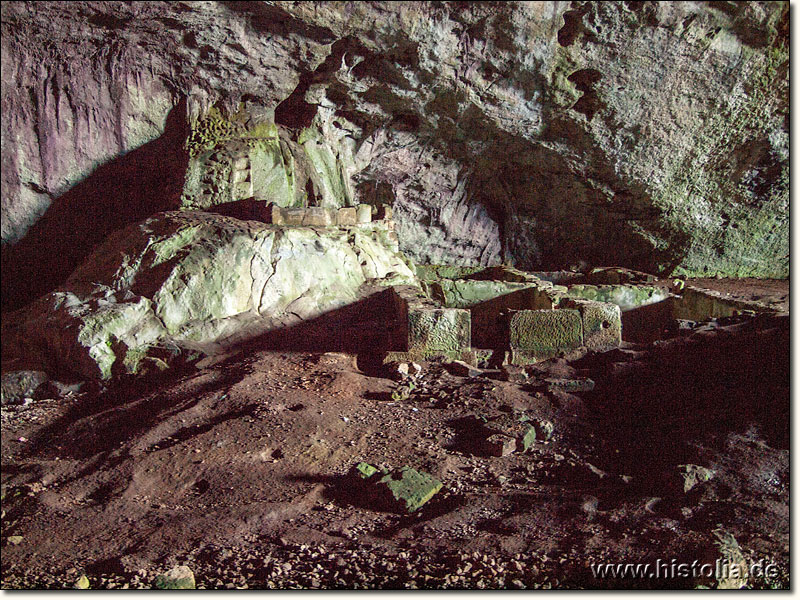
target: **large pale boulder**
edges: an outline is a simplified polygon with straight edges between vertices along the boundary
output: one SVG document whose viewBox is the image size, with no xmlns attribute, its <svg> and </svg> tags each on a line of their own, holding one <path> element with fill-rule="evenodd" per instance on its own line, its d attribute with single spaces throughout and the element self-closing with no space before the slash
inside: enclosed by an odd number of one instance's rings
<svg viewBox="0 0 800 600">
<path fill-rule="evenodd" d="M 280 227 L 202 212 L 165 212 L 112 235 L 75 271 L 64 286 L 5 318 L 3 334 L 9 353 L 36 357 L 51 370 L 70 370 L 87 377 L 108 378 L 123 372 L 136 373 L 149 364 L 164 367 L 169 359 L 188 350 L 208 350 L 231 339 L 296 324 L 359 300 L 364 283 L 417 284 L 416 276 L 385 231 L 362 228 Z"/>
</svg>

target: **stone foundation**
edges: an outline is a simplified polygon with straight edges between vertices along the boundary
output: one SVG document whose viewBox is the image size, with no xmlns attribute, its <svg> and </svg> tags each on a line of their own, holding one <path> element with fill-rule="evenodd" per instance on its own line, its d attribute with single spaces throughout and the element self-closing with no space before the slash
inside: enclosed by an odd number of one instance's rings
<svg viewBox="0 0 800 600">
<path fill-rule="evenodd" d="M 318 207 L 286 208 L 273 204 L 265 205 L 266 222 L 276 225 L 293 226 L 306 226 L 329 227 L 333 226 L 346 227 L 370 224 L 376 224 L 389 231 L 394 231 L 394 223 L 391 219 L 391 207 L 385 206 L 379 207 L 376 218 L 372 219 L 372 209 L 370 205 L 363 204 L 356 207 L 334 208 Z"/>
<path fill-rule="evenodd" d="M 387 344 L 388 353 L 386 360 L 410 361 L 440 357 L 452 360 L 464 360 L 470 364 L 475 365 L 475 357 L 471 350 L 471 326 L 470 311 L 462 309 L 443 308 L 430 300 L 417 288 L 406 286 L 393 286 L 393 302 L 394 326 L 391 330 Z"/>
<path fill-rule="evenodd" d="M 615 304 L 578 299 L 565 299 L 561 304 L 562 308 L 577 309 L 581 316 L 583 331 L 583 345 L 590 350 L 605 350 L 619 346 L 622 340 L 622 332 L 621 311 L 619 306 Z"/>
<path fill-rule="evenodd" d="M 770 308 L 756 302 L 751 302 L 730 298 L 726 298 L 719 292 L 690 286 L 685 288 L 680 297 L 673 298 L 672 311 L 672 316 L 677 319 L 682 319 L 696 321 L 701 321 L 711 317 L 717 318 L 734 316 L 747 312 L 759 313 L 764 312 L 772 312 Z"/>
<path fill-rule="evenodd" d="M 517 364 L 524 364 L 554 357 L 561 353 L 576 349 L 583 345 L 583 326 L 580 311 L 571 309 L 557 309 L 555 310 L 527 310 L 513 311 L 510 315 L 508 324 L 509 344 L 512 351 L 512 363 Z"/>
</svg>

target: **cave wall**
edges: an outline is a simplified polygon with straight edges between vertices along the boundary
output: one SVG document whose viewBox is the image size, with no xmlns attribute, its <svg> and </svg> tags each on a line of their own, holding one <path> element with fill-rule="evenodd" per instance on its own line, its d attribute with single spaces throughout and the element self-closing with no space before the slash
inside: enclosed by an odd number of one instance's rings
<svg viewBox="0 0 800 600">
<path fill-rule="evenodd" d="M 2 184 L 2 240 L 4 244 L 18 242 L 45 212 L 54 199 L 63 195 L 102 165 L 160 137 L 165 128 L 167 116 L 178 100 L 150 70 L 139 68 L 111 49 L 100 47 L 95 55 L 78 65 L 72 64 L 55 49 L 23 46 L 13 35 L 2 35 Z"/>
<path fill-rule="evenodd" d="M 416 261 L 490 265 L 502 261 L 535 270 L 584 264 L 614 264 L 683 275 L 788 277 L 788 2 L 293 3 L 289 2 L 4 2 L 2 8 L 2 221 L 4 304 L 9 293 L 28 300 L 65 276 L 109 232 L 161 210 L 182 206 L 200 208 L 223 199 L 197 196 L 211 148 L 199 152 L 191 144 L 209 115 L 255 127 L 262 142 L 258 183 L 283 205 L 311 202 L 342 206 L 361 202 L 394 204 L 402 248 Z M 31 285 L 13 274 L 39 272 L 42 285 Z M 43 265 L 43 252 L 60 257 L 57 265 Z M 285 184 L 275 178 L 280 157 Z"/>
</svg>

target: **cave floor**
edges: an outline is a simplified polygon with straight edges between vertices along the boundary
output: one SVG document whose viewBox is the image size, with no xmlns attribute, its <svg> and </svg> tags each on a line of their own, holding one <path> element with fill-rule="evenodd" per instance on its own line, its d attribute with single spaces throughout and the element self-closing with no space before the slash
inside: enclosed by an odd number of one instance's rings
<svg viewBox="0 0 800 600">
<path fill-rule="evenodd" d="M 150 588 L 157 574 L 180 563 L 193 569 L 199 588 L 469 588 L 682 588 L 721 584 L 701 571 L 685 578 L 663 568 L 658 577 L 594 577 L 593 563 L 710 564 L 726 556 L 775 566 L 769 574 L 754 572 L 746 583 L 750 588 L 789 587 L 789 318 L 784 315 L 743 319 L 731 318 L 655 344 L 630 344 L 605 353 L 578 354 L 532 365 L 519 380 L 488 371 L 477 377 L 456 376 L 437 363 L 426 363 L 410 397 L 392 399 L 399 382 L 365 370 L 354 355 L 266 351 L 256 344 L 205 367 L 147 382 L 127 383 L 2 410 L 3 588 L 69 588 L 85 573 L 93 588 Z M 360 461 L 390 468 L 410 466 L 438 477 L 444 488 L 418 511 L 407 515 L 378 508 L 354 486 L 349 471 Z M 552 440 L 535 442 L 529 452 L 494 458 L 479 451 L 469 429 L 474 417 L 499 415 L 516 410 L 554 423 Z M 788 310 L 788 282 L 777 290 L 755 280 L 725 289 L 725 280 L 709 280 L 707 285 L 746 299 L 761 295 Z M 567 393 L 544 380 L 592 378 L 594 390 Z M 710 473 L 687 465 L 708 468 L 712 475 L 687 482 L 688 473 Z"/>
</svg>

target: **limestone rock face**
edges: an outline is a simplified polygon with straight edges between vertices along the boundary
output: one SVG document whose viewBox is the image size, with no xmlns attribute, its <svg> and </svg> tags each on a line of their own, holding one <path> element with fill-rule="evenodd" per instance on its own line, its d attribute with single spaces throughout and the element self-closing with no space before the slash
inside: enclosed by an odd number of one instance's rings
<svg viewBox="0 0 800 600">
<path fill-rule="evenodd" d="M 26 302 L 60 283 L 106 234 L 160 211 L 183 206 L 205 207 L 252 194 L 272 195 L 278 205 L 354 206 L 360 203 L 393 205 L 401 249 L 418 262 L 487 265 L 504 261 L 529 270 L 557 270 L 583 262 L 689 275 L 788 276 L 788 2 L 509 2 L 505 3 L 77 2 L 2 3 L 2 87 L 4 300 L 14 294 Z M 31 270 L 51 255 L 50 287 L 7 278 L 8 272 Z M 213 155 L 221 149 L 233 153 L 231 166 Z M 239 124 L 251 145 L 226 126 Z"/>
<path fill-rule="evenodd" d="M 386 236 L 388 232 L 342 228 L 278 227 L 202 212 L 167 212 L 115 233 L 77 269 L 64 286 L 4 319 L 4 345 L 26 357 L 38 356 L 49 373 L 71 368 L 84 377 L 108 377 L 127 372 L 135 373 L 146 367 L 165 367 L 171 358 L 191 350 L 206 350 L 229 339 L 296 324 L 359 300 L 359 288 L 366 283 L 417 285 L 417 278 Z"/>
</svg>

